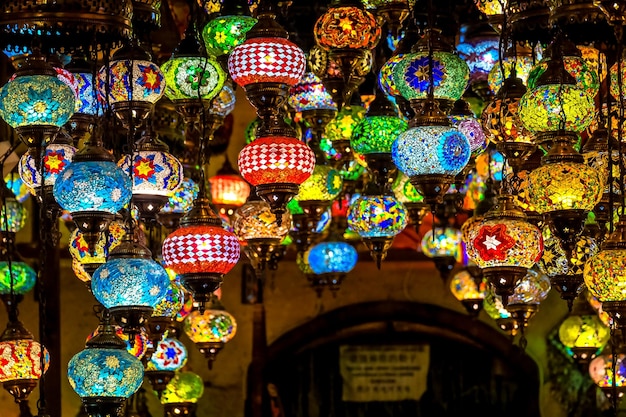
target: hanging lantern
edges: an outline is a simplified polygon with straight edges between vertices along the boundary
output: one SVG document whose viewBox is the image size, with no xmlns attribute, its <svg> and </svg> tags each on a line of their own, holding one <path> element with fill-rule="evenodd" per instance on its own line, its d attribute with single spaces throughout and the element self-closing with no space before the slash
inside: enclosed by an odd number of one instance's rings
<svg viewBox="0 0 626 417">
<path fill-rule="evenodd" d="M 73 90 L 57 77 L 57 72 L 45 60 L 37 49 L 26 60 L 23 66 L 17 71 L 12 79 L 0 89 L 0 117 L 10 126 L 15 128 L 22 141 L 30 148 L 39 149 L 47 143 L 55 132 L 70 119 L 76 108 L 76 98 Z"/>
<path fill-rule="evenodd" d="M 408 177 L 404 173 L 399 172 L 392 186 L 393 193 L 397 200 L 404 204 L 408 211 L 409 217 L 415 228 L 418 232 L 424 218 L 429 210 L 429 206 L 424 202 L 424 198 L 415 188 Z"/>
<path fill-rule="evenodd" d="M 156 343 L 154 351 L 146 365 L 145 375 L 149 380 L 152 386 L 160 397 L 169 383 L 175 376 L 175 372 L 183 368 L 187 361 L 188 357 L 188 353 L 186 347 L 181 341 L 174 337 L 168 337 Z"/>
<path fill-rule="evenodd" d="M 209 178 L 213 205 L 219 210 L 221 214 L 233 215 L 234 211 L 245 203 L 250 193 L 250 187 L 246 181 L 236 172 L 230 163 L 227 156 L 223 165 L 217 172 L 215 176 Z"/>
<path fill-rule="evenodd" d="M 560 135 L 553 138 L 554 144 L 546 156 L 542 157 L 542 165 L 529 174 L 528 183 L 528 193 L 530 202 L 540 214 L 546 214 L 554 225 L 554 231 L 562 242 L 567 255 L 567 260 L 571 258 L 578 237 L 582 231 L 588 212 L 592 210 L 601 198 L 604 184 L 599 172 L 593 168 L 584 164 L 584 157 L 575 151 L 571 145 L 572 137 Z"/>
<path fill-rule="evenodd" d="M 72 162 L 73 157 L 76 152 L 76 148 L 72 145 L 73 141 L 71 137 L 63 130 L 59 130 L 53 137 L 51 141 L 45 148 L 45 150 L 36 149 L 32 149 L 22 155 L 18 167 L 18 171 L 22 180 L 29 188 L 32 194 L 39 197 L 40 201 L 46 200 L 47 205 L 56 203 L 52 194 L 53 187 L 58 176 L 65 167 Z M 43 182 L 43 193 L 41 188 L 42 186 L 39 164 L 43 158 L 44 181 Z M 36 156 L 36 152 L 39 152 L 39 157 Z"/>
<path fill-rule="evenodd" d="M 236 264 L 240 255 L 240 246 L 236 236 L 222 227 L 222 221 L 213 211 L 210 207 L 208 199 L 201 194 L 194 202 L 191 210 L 180 221 L 180 227 L 168 236 L 163 243 L 162 252 L 164 264 L 179 276 L 184 287 L 191 292 L 201 311 L 205 310 L 203 305 L 209 300 L 211 293 L 219 288 L 223 280 L 223 275 L 227 274 Z"/>
<path fill-rule="evenodd" d="M 126 351 L 124 342 L 116 335 L 107 313 L 105 312 L 97 335 L 86 343 L 86 348 L 72 357 L 68 364 L 67 374 L 70 384 L 74 390 L 81 398 L 86 412 L 92 415 L 106 415 L 117 416 L 123 407 L 124 401 L 134 393 L 141 386 L 143 379 L 143 368 L 141 361 Z"/>
<path fill-rule="evenodd" d="M 613 393 L 617 393 L 618 397 L 622 396 L 626 390 L 626 354 L 622 353 L 618 353 L 614 364 L 613 354 L 609 352 L 604 352 L 592 360 L 589 364 L 589 375 L 594 382 L 608 398 L 612 397 Z"/>
<path fill-rule="evenodd" d="M 319 17 L 315 24 L 314 35 L 317 45 L 328 52 L 328 60 L 333 62 L 342 75 L 341 84 L 336 86 L 337 94 L 333 97 L 341 109 L 344 103 L 349 103 L 351 97 L 359 83 L 351 82 L 351 78 L 358 78 L 358 68 L 356 62 L 363 61 L 368 51 L 374 48 L 379 42 L 381 35 L 381 29 L 374 15 L 362 8 L 360 4 L 346 0 L 338 0 L 331 4 L 327 11 Z"/>
<path fill-rule="evenodd" d="M 461 98 L 467 86 L 469 78 L 469 69 L 467 63 L 452 52 L 452 48 L 441 40 L 441 31 L 434 29 L 427 29 L 422 39 L 416 44 L 411 53 L 405 55 L 402 59 L 393 69 L 393 74 L 395 85 L 406 100 L 419 99 L 426 99 L 429 87 L 431 83 L 429 76 L 429 46 L 432 46 L 433 88 L 434 97 L 439 103 L 444 112 L 450 109 L 455 101 Z"/>
<path fill-rule="evenodd" d="M 486 150 L 487 146 L 487 140 L 481 124 L 476 118 L 470 109 L 469 104 L 466 100 L 462 99 L 456 102 L 449 116 L 450 121 L 455 128 L 466 137 L 470 145 L 471 156 L 475 158 Z"/>
<path fill-rule="evenodd" d="M 14 195 L 18 202 L 23 203 L 27 200 L 30 195 L 30 190 L 28 186 L 24 183 L 18 173 L 14 172 L 11 172 L 4 177 L 4 183 Z"/>
<path fill-rule="evenodd" d="M 411 128 L 399 135 L 393 144 L 392 151 L 393 160 L 399 170 L 409 177 L 413 185 L 424 197 L 424 201 L 432 207 L 436 204 L 441 204 L 445 193 L 454 181 L 454 176 L 460 173 L 469 161 L 471 152 L 469 143 L 466 137 L 456 129 L 450 126 L 450 122 L 444 114 L 440 111 L 436 102 L 429 99 L 422 105 L 420 112 L 410 123 Z"/>
<path fill-rule="evenodd" d="M 14 234 L 21 230 L 26 224 L 28 212 L 24 205 L 18 202 L 13 196 L 11 192 L 5 189 L 4 192 L 5 198 L 4 203 L 0 209 L 0 232 L 2 232 Z M 3 183 L 1 186 L 6 187 Z"/>
<path fill-rule="evenodd" d="M 166 227 L 173 229 L 178 225 L 178 220 L 191 209 L 193 201 L 197 198 L 199 190 L 199 185 L 192 179 L 188 177 L 184 177 L 181 184 L 169 198 L 158 215 L 159 221 Z"/>
<path fill-rule="evenodd" d="M 499 60 L 499 36 L 497 32 L 487 24 L 469 26 L 465 35 L 465 40 L 457 45 L 456 49 L 460 56 L 468 65 L 470 73 L 470 82 L 475 92 L 478 84 L 486 84 L 488 75 L 494 66 L 498 64 Z M 486 85 L 480 89 L 489 88 Z"/>
<path fill-rule="evenodd" d="M 460 301 L 468 313 L 473 317 L 477 317 L 480 312 L 483 308 L 483 302 L 487 289 L 487 283 L 483 278 L 480 268 L 473 266 L 468 266 L 455 274 L 450 282 L 450 289 L 455 298 Z"/>
<path fill-rule="evenodd" d="M 164 406 L 165 412 L 167 416 L 185 416 L 192 415 L 196 403 L 202 397 L 204 390 L 204 383 L 201 377 L 196 373 L 185 371 L 187 372 L 178 372 L 172 380 L 167 385 L 161 396 L 161 402 Z"/>
<path fill-rule="evenodd" d="M 319 77 L 312 72 L 306 72 L 299 82 L 292 87 L 289 92 L 288 103 L 296 112 L 303 112 L 320 110 L 333 112 L 337 112 L 337 106 L 330 95 Z"/>
<path fill-rule="evenodd" d="M 347 242 L 331 240 L 319 243 L 311 248 L 307 253 L 308 263 L 313 273 L 321 277 L 321 279 L 329 284 L 330 289 L 334 292 L 338 290 L 345 277 L 355 266 L 358 259 L 358 255 L 356 249 Z"/>
<path fill-rule="evenodd" d="M 363 0 L 362 2 L 364 7 L 369 10 L 374 10 L 377 16 L 383 19 L 389 31 L 389 35 L 395 38 L 399 36 L 405 20 L 409 15 L 417 0 Z"/>
<path fill-rule="evenodd" d="M 183 307 L 185 297 L 183 288 L 176 278 L 170 281 L 165 295 L 159 303 L 154 308 L 151 316 L 147 324 L 148 333 L 152 346 L 156 346 L 163 337 L 165 333 L 174 323 L 176 316 Z"/>
<path fill-rule="evenodd" d="M 276 221 L 276 216 L 272 213 L 268 204 L 262 200 L 256 199 L 252 196 L 245 204 L 235 211 L 232 220 L 233 230 L 235 234 L 239 239 L 245 253 L 254 267 L 259 271 L 263 271 L 268 264 L 273 271 L 278 267 L 274 262 L 276 253 L 281 250 L 281 242 L 289 232 L 291 225 L 291 217 L 289 212 L 285 212 L 280 223 Z"/>
<path fill-rule="evenodd" d="M 236 335 L 237 325 L 235 318 L 229 313 L 225 309 L 217 297 L 213 296 L 204 312 L 192 311 L 183 323 L 185 333 L 204 355 L 208 362 L 209 369 L 211 369 L 216 356 L 226 344 Z"/>
<path fill-rule="evenodd" d="M 420 243 L 420 248 L 422 253 L 433 260 L 441 278 L 445 281 L 448 279 L 458 259 L 463 257 L 463 247 L 461 233 L 459 229 L 451 227 L 439 228 L 435 227 L 425 233 Z"/>
<path fill-rule="evenodd" d="M 151 253 L 145 246 L 129 240 L 127 235 L 127 239 L 110 252 L 107 262 L 99 267 L 93 274 L 91 284 L 92 291 L 95 297 L 104 307 L 108 309 L 119 325 L 123 327 L 125 332 L 131 337 L 140 332 L 144 322 L 150 318 L 154 308 L 165 296 L 169 286 L 169 278 L 165 269 L 151 258 Z"/>
<path fill-rule="evenodd" d="M 511 77 L 511 74 L 515 73 L 515 76 L 521 79 L 521 84 L 526 85 L 530 71 L 532 69 L 536 59 L 541 59 L 541 56 L 533 57 L 533 50 L 525 45 L 517 44 L 505 51 L 505 55 L 502 61 L 502 67 L 499 65 L 494 65 L 488 75 L 488 84 L 492 92 L 496 93 L 502 88 L 504 80 Z M 504 76 L 502 69 L 504 67 Z"/>
<path fill-rule="evenodd" d="M 519 326 L 522 330 L 527 327 L 531 318 L 535 315 L 539 308 L 539 304 L 546 299 L 551 288 L 549 278 L 535 268 L 528 270 L 526 274 L 515 287 L 512 295 L 508 296 L 508 301 L 506 305 L 507 310 L 511 313 L 512 318 L 517 321 Z"/>
<path fill-rule="evenodd" d="M 89 62 L 82 56 L 74 55 L 70 63 L 65 66 L 65 69 L 71 72 L 76 81 L 77 90 L 76 111 L 69 120 L 69 130 L 72 135 L 77 138 L 77 142 L 84 139 L 86 135 L 92 132 L 97 115 L 101 109 L 98 102 L 95 89 L 93 63 Z"/>
<path fill-rule="evenodd" d="M 91 250 L 96 243 L 101 233 L 114 218 L 115 214 L 129 202 L 132 195 L 130 178 L 115 163 L 112 155 L 103 148 L 100 141 L 85 143 L 84 147 L 74 155 L 73 161 L 62 170 L 54 184 L 53 191 L 54 197 L 62 209 L 69 211 L 76 225 L 81 231 Z"/>
<path fill-rule="evenodd" d="M 135 42 L 125 46 L 116 51 L 111 58 L 109 65 L 101 68 L 98 73 L 98 90 L 99 98 L 103 104 L 110 105 L 113 112 L 122 122 L 126 128 L 132 126 L 139 127 L 152 111 L 156 102 L 162 97 L 165 91 L 165 81 L 164 76 L 160 68 L 152 62 L 150 54 Z"/>
<path fill-rule="evenodd" d="M 142 219 L 155 220 L 157 214 L 179 187 L 183 178 L 183 168 L 178 159 L 168 152 L 168 146 L 153 134 L 147 132 L 135 144 L 135 148 L 131 155 L 124 156 L 117 164 L 133 179 L 132 194 L 133 192 L 132 203 L 137 206 Z"/>
<path fill-rule="evenodd" d="M 35 270 L 28 264 L 22 261 L 16 253 L 10 254 L 0 254 L 0 298 L 5 298 L 1 296 L 9 296 L 13 294 L 17 296 L 23 295 L 33 289 L 35 285 L 37 276 Z"/>
<path fill-rule="evenodd" d="M 244 147 L 239 154 L 238 163 L 239 169 L 243 178 L 256 188 L 257 194 L 271 205 L 272 211 L 277 217 L 277 221 L 281 222 L 281 217 L 285 210 L 285 204 L 298 193 L 299 185 L 312 175 L 315 165 L 315 156 L 312 150 L 305 144 L 294 137 L 282 136 L 270 136 L 266 137 L 260 137 Z"/>
<path fill-rule="evenodd" d="M 350 204 L 347 220 L 350 228 L 358 233 L 368 248 L 379 269 L 388 249 L 391 247 L 394 237 L 402 231 L 406 226 L 407 222 L 407 214 L 405 206 L 391 195 L 363 195 Z"/>
<path fill-rule="evenodd" d="M 519 330 L 519 325 L 517 321 L 512 318 L 511 314 L 503 305 L 502 298 L 498 296 L 490 289 L 488 289 L 483 302 L 484 310 L 496 323 L 501 330 L 507 333 L 512 337 L 516 336 Z"/>
<path fill-rule="evenodd" d="M 602 350 L 609 340 L 610 336 L 610 331 L 608 327 L 604 325 L 599 317 L 584 298 L 579 297 L 575 303 L 571 313 L 560 325 L 558 333 L 561 343 L 569 349 L 572 353 L 574 360 L 581 363 L 587 363 L 594 358 Z"/>
<path fill-rule="evenodd" d="M 225 1 L 223 4 L 219 15 L 208 21 L 202 31 L 202 35 L 207 53 L 217 57 L 231 53 L 234 48 L 245 41 L 247 32 L 257 23 L 256 19 L 250 16 L 250 11 L 246 1 Z"/>
<path fill-rule="evenodd" d="M 540 229 L 528 222 L 525 215 L 513 202 L 512 195 L 503 195 L 498 198 L 498 204 L 486 213 L 483 220 L 474 223 L 465 228 L 464 240 L 469 258 L 481 268 L 485 277 L 495 288 L 496 294 L 502 296 L 505 307 L 508 300 L 508 296 L 512 295 L 515 287 L 528 271 L 541 257 L 543 249 L 543 241 Z"/>
</svg>

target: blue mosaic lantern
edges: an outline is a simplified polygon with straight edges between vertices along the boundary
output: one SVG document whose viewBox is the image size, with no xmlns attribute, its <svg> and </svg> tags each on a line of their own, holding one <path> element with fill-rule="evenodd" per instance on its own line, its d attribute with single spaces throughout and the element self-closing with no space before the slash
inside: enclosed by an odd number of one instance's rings
<svg viewBox="0 0 626 417">
<path fill-rule="evenodd" d="M 123 327 L 125 332 L 131 336 L 141 331 L 141 327 L 151 315 L 155 306 L 164 298 L 170 285 L 169 276 L 163 267 L 151 258 L 151 253 L 145 246 L 126 240 L 112 250 L 106 263 L 98 268 L 93 274 L 91 283 L 93 295 L 105 308 L 109 309 L 119 325 Z"/>
<path fill-rule="evenodd" d="M 42 55 L 37 52 L 28 57 L 23 66 L 19 69 L 11 80 L 0 89 L 0 115 L 11 127 L 15 128 L 20 137 L 27 146 L 34 148 L 38 148 L 47 143 L 56 130 L 67 122 L 74 112 L 76 104 L 75 94 L 72 88 L 58 78 L 55 69 L 47 63 Z"/>
<path fill-rule="evenodd" d="M 102 323 L 98 329 L 98 334 L 86 343 L 86 348 L 72 357 L 68 364 L 68 379 L 73 389 L 81 398 L 86 412 L 90 415 L 117 416 L 126 400 L 141 386 L 143 379 L 143 366 L 140 360 L 126 351 L 125 343 L 116 335 L 106 311 Z"/>
<path fill-rule="evenodd" d="M 381 263 L 392 243 L 395 236 L 401 232 L 407 226 L 407 211 L 404 205 L 393 196 L 389 195 L 362 195 L 350 204 L 347 215 L 347 220 L 349 228 L 358 233 L 370 251 L 379 269 Z"/>
<path fill-rule="evenodd" d="M 345 274 L 349 272 L 355 267 L 358 257 L 356 249 L 351 245 L 345 242 L 336 241 L 330 242 L 323 242 L 316 245 L 311 248 L 308 255 L 308 261 L 310 266 L 314 273 L 319 275 L 326 274 Z"/>
<path fill-rule="evenodd" d="M 80 151 L 75 154 L 72 162 L 62 170 L 53 187 L 53 196 L 62 209 L 70 212 L 73 220 L 82 233 L 89 247 L 93 250 L 99 238 L 101 232 L 105 231 L 117 212 L 130 202 L 131 194 L 131 179 L 116 164 L 111 154 L 102 147 L 98 140 L 94 143 L 88 142 Z"/>
</svg>

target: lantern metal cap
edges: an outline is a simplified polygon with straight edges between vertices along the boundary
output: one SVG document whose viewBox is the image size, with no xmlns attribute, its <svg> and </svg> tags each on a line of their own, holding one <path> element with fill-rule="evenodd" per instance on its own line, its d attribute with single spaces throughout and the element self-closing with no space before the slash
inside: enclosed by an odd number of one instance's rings
<svg viewBox="0 0 626 417">
<path fill-rule="evenodd" d="M 546 155 L 542 157 L 542 164 L 547 164 L 567 162 L 584 164 L 584 157 L 574 149 L 572 144 L 576 142 L 578 136 L 573 132 L 559 132 L 553 139 L 553 143 L 554 143 Z"/>
<path fill-rule="evenodd" d="M 375 98 L 372 102 L 365 116 L 389 116 L 396 117 L 398 116 L 397 111 L 395 107 L 382 91 L 379 87 L 376 90 Z"/>
<path fill-rule="evenodd" d="M 159 139 L 154 132 L 147 131 L 135 144 L 136 151 L 147 151 L 168 152 L 169 148 L 167 144 Z"/>
<path fill-rule="evenodd" d="M 547 67 L 537 80 L 536 87 L 548 85 L 576 85 L 576 80 L 566 69 L 564 63 L 562 51 L 556 48 L 552 51 L 552 55 L 547 62 Z"/>
<path fill-rule="evenodd" d="M 57 73 L 51 64 L 47 62 L 45 56 L 43 56 L 38 48 L 34 48 L 33 53 L 26 58 L 23 65 L 18 68 L 15 74 L 15 77 L 39 75 L 44 75 L 57 77 Z"/>
<path fill-rule="evenodd" d="M 419 52 L 424 53 L 428 53 L 431 47 L 433 52 L 445 52 L 452 53 L 453 49 L 451 45 L 444 40 L 442 36 L 442 30 L 437 28 L 428 28 L 424 30 L 424 34 L 420 40 L 416 43 L 412 49 L 412 52 L 417 53 Z"/>
<path fill-rule="evenodd" d="M 451 117 L 452 116 L 467 116 L 474 117 L 474 113 L 471 111 L 469 103 L 465 99 L 461 98 L 455 102 L 450 112 Z"/>
<path fill-rule="evenodd" d="M 85 344 L 87 348 L 93 348 L 116 349 L 122 350 L 126 348 L 125 342 L 117 336 L 114 327 L 111 322 L 111 317 L 108 310 L 104 309 L 102 312 L 102 318 L 97 330 L 97 334 Z"/>
<path fill-rule="evenodd" d="M 74 155 L 73 159 L 73 163 L 79 162 L 96 161 L 115 162 L 114 156 L 110 153 L 97 142 L 96 143 L 88 142 Z"/>
<path fill-rule="evenodd" d="M 496 204 L 484 215 L 484 219 L 514 219 L 527 220 L 527 216 L 519 206 L 517 206 L 512 195 L 504 194 L 498 196 Z"/>
<path fill-rule="evenodd" d="M 221 227 L 222 223 L 221 219 L 219 217 L 211 207 L 210 200 L 203 195 L 199 195 L 194 201 L 192 207 L 188 213 L 180 219 L 180 226 L 207 225 Z"/>
<path fill-rule="evenodd" d="M 128 44 L 127 44 L 118 50 L 113 54 L 111 59 L 112 61 L 121 60 L 138 60 L 151 61 L 152 58 L 149 52 L 139 45 L 138 41 L 134 39 Z"/>
<path fill-rule="evenodd" d="M 410 127 L 427 126 L 451 126 L 451 122 L 442 110 L 441 110 L 438 102 L 431 98 L 424 100 L 412 100 L 412 104 L 420 102 L 421 106 L 419 110 L 410 122 Z"/>
<path fill-rule="evenodd" d="M 619 249 L 626 249 L 626 215 L 620 215 L 619 220 L 616 224 L 614 232 L 606 239 L 602 246 L 602 250 Z"/>
<path fill-rule="evenodd" d="M 527 89 L 522 79 L 517 76 L 515 70 L 513 69 L 508 77 L 504 80 L 502 85 L 496 94 L 496 99 L 504 100 L 505 99 L 519 99 L 526 93 Z"/>
<path fill-rule="evenodd" d="M 7 342 L 5 341 L 28 340 L 34 340 L 33 336 L 25 327 L 21 321 L 17 320 L 10 320 L 8 323 L 6 328 L 0 337 L 0 341 Z"/>
<path fill-rule="evenodd" d="M 257 22 L 246 34 L 246 39 L 261 38 L 269 37 L 272 38 L 279 38 L 288 39 L 288 33 L 276 20 L 276 13 L 274 9 L 275 7 L 272 1 L 264 0 L 258 5 L 257 12 Z"/>
<path fill-rule="evenodd" d="M 132 239 L 131 233 L 127 233 L 120 244 L 113 249 L 110 253 L 108 259 L 136 258 L 143 259 L 152 259 L 152 254 L 150 250 L 144 245 Z"/>
<path fill-rule="evenodd" d="M 71 62 L 67 64 L 64 68 L 72 73 L 85 73 L 92 74 L 94 71 L 94 67 L 93 62 L 87 60 L 86 56 L 81 54 L 75 54 L 72 58 Z"/>
</svg>

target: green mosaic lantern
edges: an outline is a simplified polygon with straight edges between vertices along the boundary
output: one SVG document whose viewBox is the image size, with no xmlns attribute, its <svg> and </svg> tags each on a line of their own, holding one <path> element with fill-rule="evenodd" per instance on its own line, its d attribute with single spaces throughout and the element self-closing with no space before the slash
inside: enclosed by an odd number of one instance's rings
<svg viewBox="0 0 626 417">
<path fill-rule="evenodd" d="M 195 99 L 210 100 L 218 94 L 223 86 L 226 78 L 226 74 L 217 61 L 209 58 L 186 56 L 177 56 L 172 58 L 164 63 L 161 68 L 165 76 L 166 85 L 165 96 L 173 101 L 188 99 Z"/>
</svg>

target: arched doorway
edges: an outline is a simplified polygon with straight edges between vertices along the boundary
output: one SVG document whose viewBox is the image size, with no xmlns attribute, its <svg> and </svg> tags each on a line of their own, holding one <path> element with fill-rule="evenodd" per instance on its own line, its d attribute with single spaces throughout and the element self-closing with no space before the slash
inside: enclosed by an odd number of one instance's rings
<svg viewBox="0 0 626 417">
<path fill-rule="evenodd" d="M 410 302 L 385 301 L 356 304 L 330 311 L 286 333 L 269 346 L 265 378 L 270 384 L 274 384 L 286 417 L 325 417 L 470 416 L 539 416 L 539 385 L 538 368 L 534 361 L 494 328 L 467 316 L 438 306 Z M 429 357 L 426 392 L 417 400 L 385 401 L 342 401 L 343 382 L 339 362 L 341 346 L 379 347 L 392 345 L 405 347 L 428 345 Z"/>
</svg>

